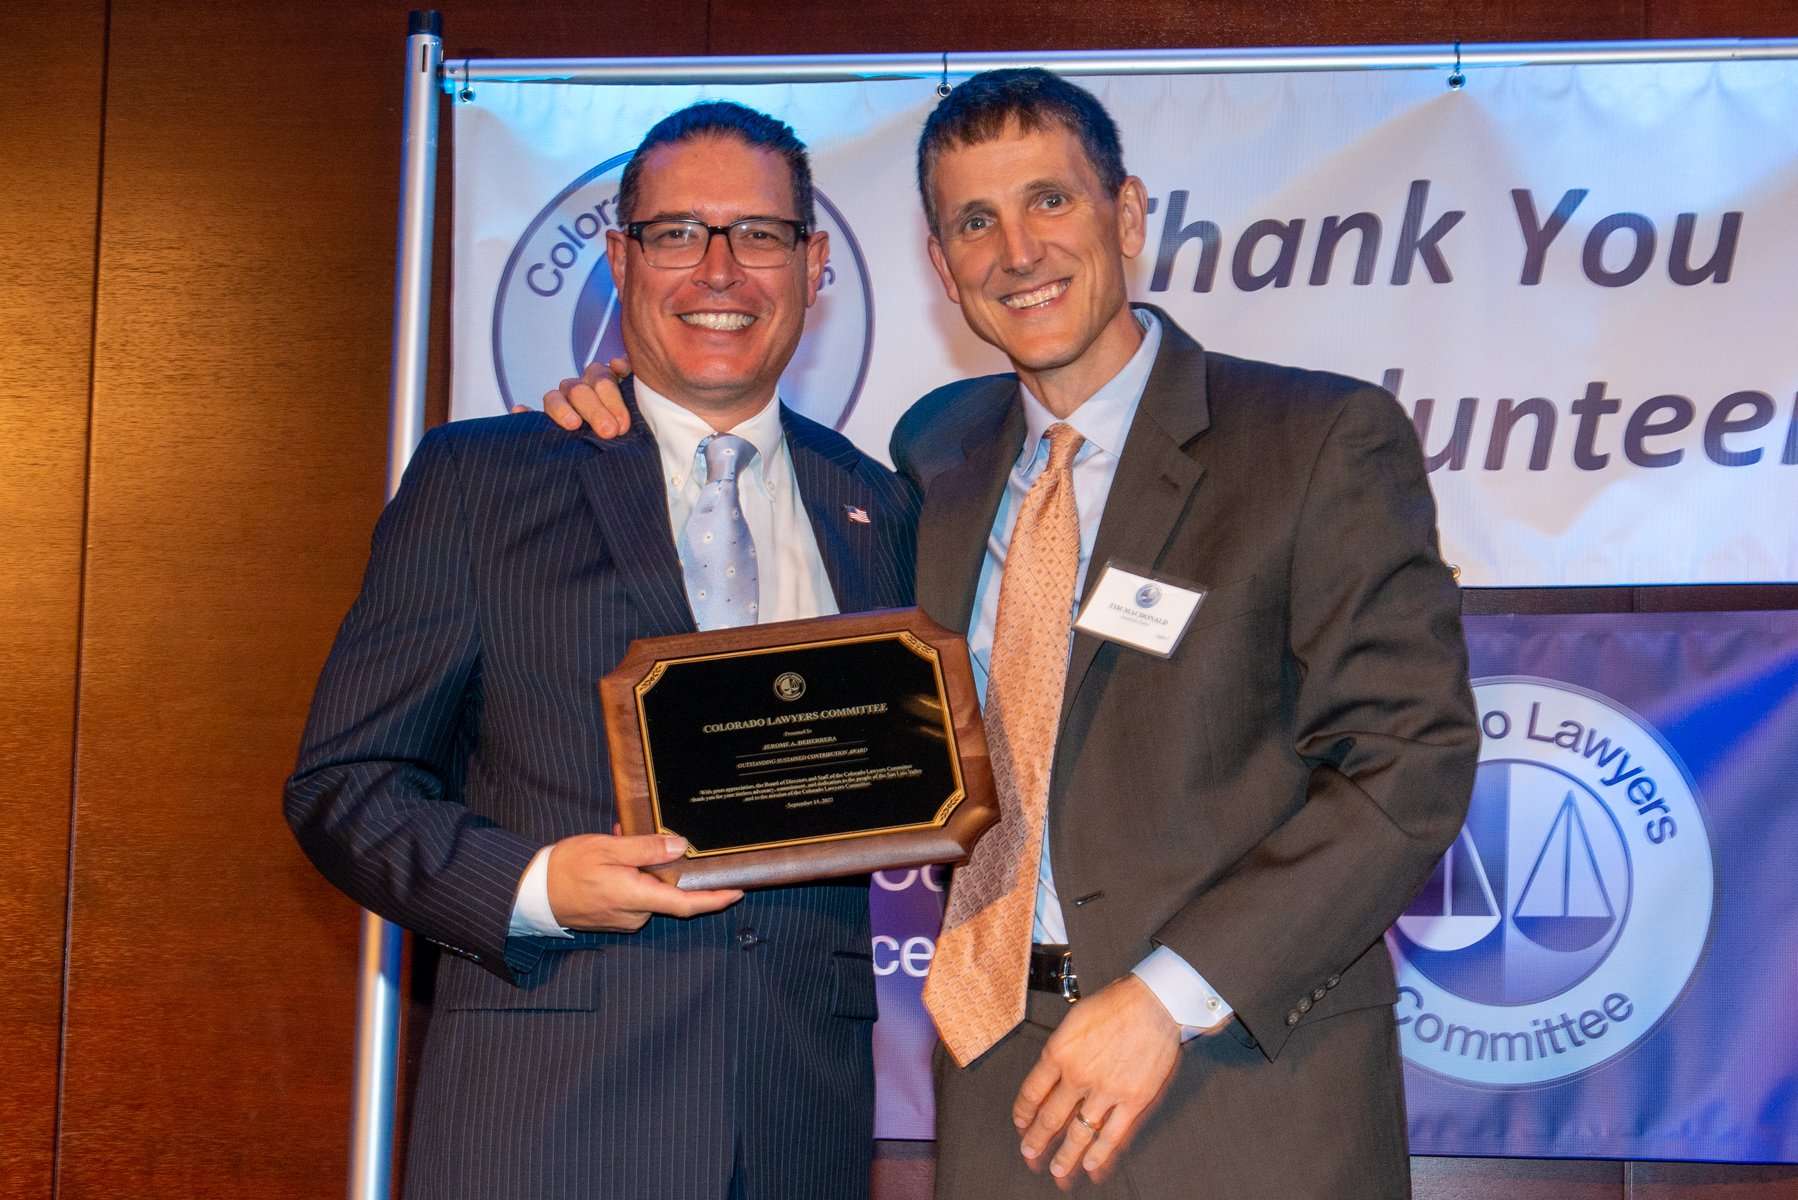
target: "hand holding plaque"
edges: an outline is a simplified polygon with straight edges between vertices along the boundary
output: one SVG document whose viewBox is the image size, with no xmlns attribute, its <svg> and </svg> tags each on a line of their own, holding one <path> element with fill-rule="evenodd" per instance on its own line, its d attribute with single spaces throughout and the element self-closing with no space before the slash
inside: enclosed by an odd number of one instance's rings
<svg viewBox="0 0 1798 1200">
<path fill-rule="evenodd" d="M 966 643 L 915 609 L 827 617 L 637 641 L 600 684 L 619 819 L 625 834 L 675 833 L 688 840 L 687 855 L 655 874 L 686 889 L 754 887 L 963 859 L 998 815 Z"/>
</svg>

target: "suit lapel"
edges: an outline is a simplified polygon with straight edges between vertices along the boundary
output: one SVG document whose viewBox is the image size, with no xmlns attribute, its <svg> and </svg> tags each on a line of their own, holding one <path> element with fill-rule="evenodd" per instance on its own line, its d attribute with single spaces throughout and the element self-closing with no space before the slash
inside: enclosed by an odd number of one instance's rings
<svg viewBox="0 0 1798 1200">
<path fill-rule="evenodd" d="M 1210 425 L 1203 349 L 1158 310 L 1153 310 L 1162 324 L 1162 343 L 1126 440 L 1097 534 L 1081 600 L 1083 606 L 1110 560 L 1151 569 L 1159 562 L 1178 521 L 1203 476 L 1204 468 L 1185 448 Z M 1103 642 L 1090 633 L 1075 633 L 1063 701 L 1063 720 Z"/>
<path fill-rule="evenodd" d="M 874 557 L 878 544 L 872 526 L 852 522 L 847 514 L 851 506 L 870 514 L 876 500 L 853 474 L 860 455 L 848 442 L 821 435 L 821 428 L 801 418 L 782 403 L 780 414 L 795 478 L 840 612 L 864 611 L 878 603 L 869 582 L 876 576 Z"/>
<path fill-rule="evenodd" d="M 682 571 L 671 535 L 659 449 L 636 405 L 630 379 L 621 387 L 633 421 L 627 434 L 607 441 L 585 429 L 580 436 L 597 450 L 583 459 L 580 481 L 627 591 L 642 607 L 657 632 L 691 632 L 696 628 L 686 594 Z"/>
<path fill-rule="evenodd" d="M 917 595 L 920 607 L 947 628 L 967 633 L 989 535 L 1012 466 L 1020 455 L 1025 429 L 1024 415 L 1017 397 L 1015 380 L 1008 379 L 982 398 L 968 397 L 971 404 L 986 402 L 993 410 L 978 421 L 962 442 L 963 461 L 939 474 L 929 485 L 919 523 Z"/>
</svg>

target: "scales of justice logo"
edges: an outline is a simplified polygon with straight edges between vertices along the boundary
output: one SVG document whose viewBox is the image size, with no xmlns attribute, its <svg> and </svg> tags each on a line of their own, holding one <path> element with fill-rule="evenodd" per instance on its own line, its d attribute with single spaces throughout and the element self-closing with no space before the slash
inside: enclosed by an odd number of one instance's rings
<svg viewBox="0 0 1798 1200">
<path fill-rule="evenodd" d="M 493 363 L 504 413 L 516 402 L 537 407 L 544 392 L 593 363 L 624 355 L 617 296 L 607 262 L 605 232 L 619 227 L 615 196 L 629 152 L 608 158 L 566 186 L 536 214 L 514 245 L 496 288 L 492 321 Z M 808 311 L 804 335 L 780 382 L 779 395 L 789 406 L 829 427 L 841 429 L 858 400 L 867 375 L 873 340 L 873 294 L 862 250 L 841 213 L 822 192 L 814 192 L 819 228 L 829 234 L 831 254 L 815 305 Z"/>
<path fill-rule="evenodd" d="M 1650 724 L 1609 698 L 1557 681 L 1526 676 L 1476 680 L 1474 691 L 1484 740 L 1468 821 L 1422 891 L 1386 936 L 1397 967 L 1401 995 L 1396 1008 L 1404 1057 L 1414 1066 L 1461 1082 L 1498 1087 L 1544 1085 L 1591 1070 L 1634 1047 L 1672 1010 L 1694 975 L 1710 936 L 1715 886 L 1713 853 L 1701 809 L 1687 770 Z"/>
</svg>

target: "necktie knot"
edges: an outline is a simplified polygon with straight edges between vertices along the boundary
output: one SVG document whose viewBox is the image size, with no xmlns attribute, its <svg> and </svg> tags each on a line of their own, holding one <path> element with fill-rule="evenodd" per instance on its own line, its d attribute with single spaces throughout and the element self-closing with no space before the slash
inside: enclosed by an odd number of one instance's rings
<svg viewBox="0 0 1798 1200">
<path fill-rule="evenodd" d="M 739 436 L 726 433 L 714 433 L 700 442 L 699 449 L 704 457 L 707 472 L 706 483 L 734 480 L 741 469 L 755 458 L 757 451 L 753 443 Z"/>
<path fill-rule="evenodd" d="M 1083 436 L 1071 426 L 1064 423 L 1056 423 L 1048 428 L 1045 435 L 1050 442 L 1048 471 L 1057 472 L 1069 469 L 1085 440 Z"/>
</svg>

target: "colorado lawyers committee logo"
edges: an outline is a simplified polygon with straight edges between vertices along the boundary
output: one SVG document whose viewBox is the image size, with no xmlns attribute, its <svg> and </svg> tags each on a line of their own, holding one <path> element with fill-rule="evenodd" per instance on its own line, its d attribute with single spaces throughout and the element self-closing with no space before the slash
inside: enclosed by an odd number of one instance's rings
<svg viewBox="0 0 1798 1200">
<path fill-rule="evenodd" d="M 1404 1056 L 1414 1066 L 1466 1083 L 1502 1087 L 1546 1084 L 1596 1068 L 1640 1042 L 1677 1003 L 1699 964 L 1710 934 L 1714 894 L 1713 853 L 1694 788 L 1683 765 L 1650 724 L 1604 696 L 1534 676 L 1477 680 L 1474 690 L 1484 736 L 1469 820 L 1423 890 L 1387 935 L 1399 973 L 1398 1017 Z"/>
<path fill-rule="evenodd" d="M 504 412 L 517 402 L 537 407 L 544 392 L 592 363 L 623 355 L 617 297 L 606 258 L 605 231 L 617 227 L 616 195 L 628 153 L 610 157 L 568 185 L 536 215 L 512 249 L 497 288 L 492 319 L 493 360 Z M 863 254 L 843 216 L 821 192 L 815 192 L 818 226 L 829 234 L 831 257 L 799 346 L 780 383 L 781 398 L 802 413 L 832 428 L 841 428 L 858 399 L 867 373 L 873 338 L 872 292 Z"/>
</svg>

